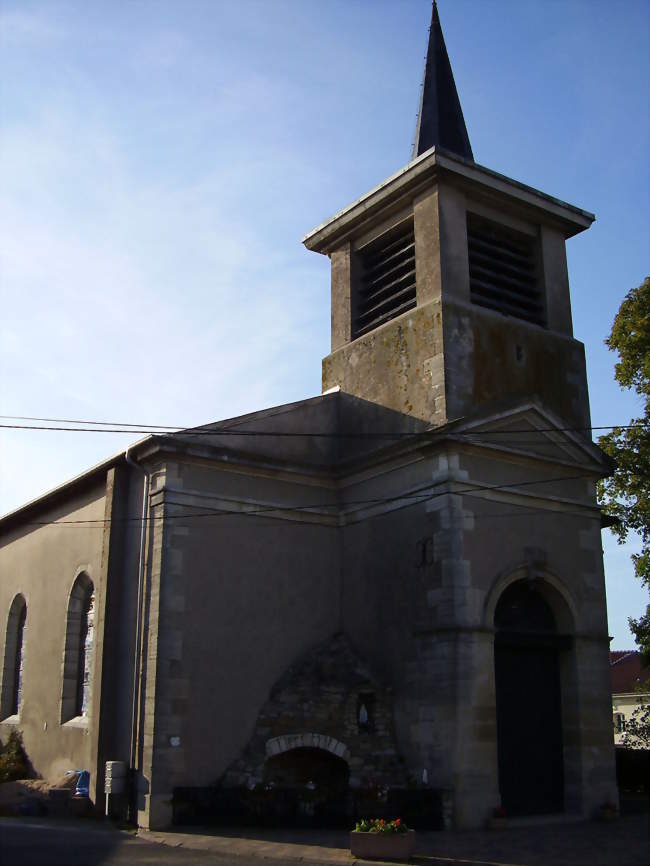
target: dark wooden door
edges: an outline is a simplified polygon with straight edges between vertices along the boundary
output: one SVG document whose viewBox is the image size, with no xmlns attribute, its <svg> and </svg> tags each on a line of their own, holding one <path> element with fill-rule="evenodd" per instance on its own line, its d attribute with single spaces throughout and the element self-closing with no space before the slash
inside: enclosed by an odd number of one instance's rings
<svg viewBox="0 0 650 866">
<path fill-rule="evenodd" d="M 535 645 L 530 639 L 519 641 L 513 636 L 497 635 L 495 646 L 495 665 L 499 778 L 502 803 L 508 815 L 531 815 L 563 811 L 563 754 L 558 649 L 548 644 Z"/>
</svg>

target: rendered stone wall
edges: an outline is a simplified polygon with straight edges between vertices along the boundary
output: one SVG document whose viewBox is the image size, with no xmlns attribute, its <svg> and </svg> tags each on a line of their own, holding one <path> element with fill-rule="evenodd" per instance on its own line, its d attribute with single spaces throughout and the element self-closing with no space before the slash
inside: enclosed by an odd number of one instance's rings
<svg viewBox="0 0 650 866">
<path fill-rule="evenodd" d="M 61 706 L 63 687 L 62 678 L 69 596 L 78 573 L 85 573 L 92 579 L 99 601 L 105 593 L 102 577 L 102 549 L 106 486 L 104 477 L 93 489 L 72 495 L 64 503 L 40 513 L 34 521 L 92 521 L 82 529 L 74 525 L 56 525 L 28 526 L 5 532 L 0 541 L 0 658 L 4 658 L 4 644 L 10 605 L 18 592 L 24 597 L 27 606 L 23 650 L 22 700 L 19 715 L 0 722 L 0 740 L 5 741 L 12 728 L 22 732 L 26 751 L 36 771 L 45 778 L 53 778 L 71 768 L 84 768 L 91 771 L 91 785 L 96 784 L 96 766 L 93 761 L 97 733 L 96 712 L 101 696 L 101 684 L 93 674 L 91 682 L 90 712 L 86 717 L 61 724 Z M 98 628 L 95 635 L 94 658 L 102 653 L 103 634 Z"/>
<path fill-rule="evenodd" d="M 470 304 L 447 302 L 443 298 L 443 313 L 445 348 L 444 373 L 448 419 L 461 417 L 475 411 L 476 407 L 507 398 L 536 398 L 570 425 L 586 429 L 590 422 L 584 350 L 583 343 L 561 334 L 553 333 L 524 321 Z"/>
<path fill-rule="evenodd" d="M 160 465 L 152 475 L 152 514 L 172 517 L 152 523 L 148 547 L 145 622 L 146 647 L 141 732 L 142 754 L 139 820 L 143 826 L 160 827 L 170 824 L 172 792 L 179 785 L 207 786 L 217 780 L 246 744 L 271 686 L 295 658 L 336 631 L 339 602 L 339 573 L 333 527 L 225 512 L 212 519 L 188 520 L 185 516 L 195 502 L 201 513 L 220 508 L 232 509 L 233 500 L 250 501 L 251 496 L 262 495 L 267 503 L 285 495 L 293 503 L 306 495 L 284 479 L 263 478 L 257 483 L 244 473 L 199 470 L 195 464 L 170 461 Z M 310 494 L 323 498 L 317 487 Z"/>
<path fill-rule="evenodd" d="M 339 348 L 322 361 L 322 384 L 323 392 L 338 385 L 343 391 L 400 412 L 438 424 L 444 423 L 445 417 L 442 341 L 442 316 L 440 303 L 438 299 L 415 309 L 379 327 L 375 330 Z"/>
</svg>

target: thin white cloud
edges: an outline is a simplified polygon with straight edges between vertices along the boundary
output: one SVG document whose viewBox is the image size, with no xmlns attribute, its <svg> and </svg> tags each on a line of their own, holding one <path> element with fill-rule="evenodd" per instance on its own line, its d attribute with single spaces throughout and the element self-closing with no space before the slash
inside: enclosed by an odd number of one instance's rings
<svg viewBox="0 0 650 866">
<path fill-rule="evenodd" d="M 305 325 L 311 321 L 307 273 L 260 228 L 260 214 L 251 209 L 251 201 L 276 192 L 261 187 L 270 158 L 280 178 L 290 167 L 293 155 L 269 150 L 247 165 L 223 163 L 193 178 L 164 183 L 140 174 L 117 130 L 108 126 L 101 110 L 86 114 L 81 107 L 63 99 L 33 113 L 29 120 L 4 128 L 3 168 L 0 178 L 5 195 L 0 205 L 3 319 L 0 352 L 2 413 L 111 417 L 179 423 L 205 422 L 300 396 L 290 391 L 296 357 L 310 338 Z M 15 472 L 25 458 L 25 447 L 15 438 L 3 437 L 0 470 L 0 511 L 5 511 L 53 484 L 50 471 L 23 473 L 21 486 Z M 91 443 L 77 450 L 74 440 L 62 439 L 47 444 L 74 452 L 55 463 L 65 478 L 102 457 Z M 314 364 L 314 391 L 318 391 L 318 359 Z"/>
<path fill-rule="evenodd" d="M 0 45 L 12 46 L 16 45 L 35 44 L 60 40 L 66 36 L 66 30 L 60 23 L 53 20 L 41 10 L 22 8 L 0 8 Z"/>
</svg>

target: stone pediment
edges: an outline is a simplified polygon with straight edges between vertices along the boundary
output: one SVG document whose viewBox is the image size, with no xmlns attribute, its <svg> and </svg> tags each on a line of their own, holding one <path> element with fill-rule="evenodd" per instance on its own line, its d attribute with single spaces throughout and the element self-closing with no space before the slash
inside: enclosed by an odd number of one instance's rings
<svg viewBox="0 0 650 866">
<path fill-rule="evenodd" d="M 550 461 L 575 464 L 592 467 L 597 474 L 608 475 L 612 467 L 610 459 L 591 439 L 591 430 L 577 428 L 569 426 L 547 409 L 533 402 L 489 412 L 484 412 L 473 418 L 465 418 L 450 426 L 450 434 L 471 445 L 486 448 L 526 455 L 536 458 L 544 458 Z"/>
</svg>

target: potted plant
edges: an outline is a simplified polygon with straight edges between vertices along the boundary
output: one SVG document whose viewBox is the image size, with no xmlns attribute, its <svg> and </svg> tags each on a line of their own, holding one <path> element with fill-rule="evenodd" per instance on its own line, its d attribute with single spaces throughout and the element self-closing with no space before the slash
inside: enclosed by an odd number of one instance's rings
<svg viewBox="0 0 650 866">
<path fill-rule="evenodd" d="M 399 817 L 391 821 L 383 819 L 370 819 L 357 822 L 354 830 L 350 832 L 350 844 L 351 854 L 356 857 L 368 859 L 399 860 L 408 860 L 414 851 L 415 843 L 415 832 L 409 829 Z"/>
</svg>

